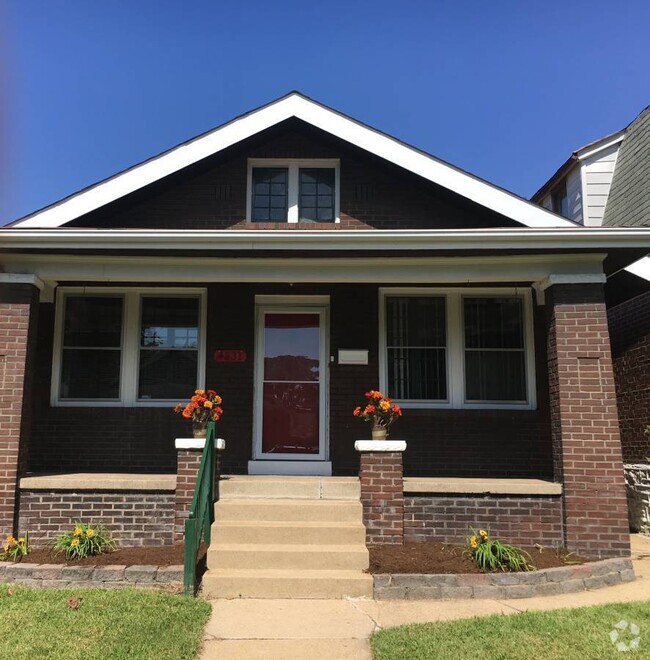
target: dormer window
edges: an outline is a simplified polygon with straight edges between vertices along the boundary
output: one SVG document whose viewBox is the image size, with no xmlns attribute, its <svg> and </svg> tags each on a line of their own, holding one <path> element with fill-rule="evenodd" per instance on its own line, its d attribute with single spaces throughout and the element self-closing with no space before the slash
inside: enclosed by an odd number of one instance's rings
<svg viewBox="0 0 650 660">
<path fill-rule="evenodd" d="M 250 159 L 248 170 L 248 209 L 247 216 L 250 222 L 327 223 L 339 222 L 339 161 L 334 159 L 309 160 L 303 159 L 286 160 L 266 159 Z"/>
<path fill-rule="evenodd" d="M 568 218 L 569 216 L 569 203 L 567 191 L 566 181 L 562 181 L 552 193 L 552 210 L 559 215 Z"/>
</svg>

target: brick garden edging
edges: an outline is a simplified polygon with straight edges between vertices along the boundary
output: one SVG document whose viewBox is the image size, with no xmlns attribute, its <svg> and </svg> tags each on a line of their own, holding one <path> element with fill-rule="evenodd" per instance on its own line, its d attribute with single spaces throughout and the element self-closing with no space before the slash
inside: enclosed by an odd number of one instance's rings
<svg viewBox="0 0 650 660">
<path fill-rule="evenodd" d="M 509 598 L 524 598 L 536 596 L 546 596 L 590 590 L 632 581 L 636 579 L 630 558 L 614 558 L 573 566 L 545 569 L 531 572 L 478 574 L 378 574 L 374 575 L 374 598 L 378 600 L 399 599 L 422 600 L 426 599 Z"/>
<path fill-rule="evenodd" d="M 180 590 L 183 583 L 183 565 L 176 565 L 161 567 L 150 565 L 134 565 L 72 566 L 64 564 L 36 564 L 24 562 L 10 563 L 0 563 L 0 583 L 18 583 L 26 586 L 50 588 L 79 587 L 101 587 L 105 588 L 126 587 L 138 587 Z"/>
</svg>

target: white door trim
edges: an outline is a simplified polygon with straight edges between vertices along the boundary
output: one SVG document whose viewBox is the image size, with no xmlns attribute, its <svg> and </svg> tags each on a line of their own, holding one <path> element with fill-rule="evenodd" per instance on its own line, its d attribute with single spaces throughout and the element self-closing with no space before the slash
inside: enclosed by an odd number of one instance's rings
<svg viewBox="0 0 650 660">
<path fill-rule="evenodd" d="M 269 461 L 280 462 L 295 461 L 299 462 L 312 461 L 327 461 L 329 457 L 329 381 L 328 376 L 329 368 L 329 306 L 325 304 L 322 296 L 314 296 L 314 304 L 310 304 L 306 296 L 297 296 L 294 302 L 288 295 L 272 304 L 256 304 L 255 320 L 256 326 L 255 330 L 254 393 L 253 437 L 253 461 Z M 320 355 L 319 392 L 319 453 L 310 455 L 298 453 L 269 454 L 262 451 L 262 417 L 264 361 L 264 317 L 266 313 L 311 313 L 320 315 Z"/>
</svg>

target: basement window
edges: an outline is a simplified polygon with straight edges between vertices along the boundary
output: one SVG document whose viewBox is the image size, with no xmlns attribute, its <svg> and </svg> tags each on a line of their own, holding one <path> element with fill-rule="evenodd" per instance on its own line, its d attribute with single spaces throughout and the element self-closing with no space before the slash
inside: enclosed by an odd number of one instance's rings
<svg viewBox="0 0 650 660">
<path fill-rule="evenodd" d="M 339 161 L 335 159 L 308 160 L 304 159 L 283 160 L 271 159 L 250 159 L 249 163 L 248 180 L 247 217 L 251 222 L 296 223 L 331 223 L 339 222 Z"/>
</svg>

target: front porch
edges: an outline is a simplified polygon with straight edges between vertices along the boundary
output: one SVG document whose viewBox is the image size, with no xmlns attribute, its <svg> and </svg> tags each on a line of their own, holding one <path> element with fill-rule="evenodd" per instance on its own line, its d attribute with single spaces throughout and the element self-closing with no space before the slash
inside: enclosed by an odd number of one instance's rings
<svg viewBox="0 0 650 660">
<path fill-rule="evenodd" d="M 12 400 L 12 466 L 7 478 L 3 531 L 24 523 L 50 533 L 76 516 L 110 519 L 116 526 L 129 524 L 132 533 L 121 532 L 126 543 L 167 543 L 176 538 L 189 495 L 194 458 L 178 456 L 173 440 L 188 435 L 188 423 L 170 410 L 197 385 L 215 388 L 223 398 L 225 412 L 217 433 L 229 440 L 221 456 L 221 474 L 238 475 L 261 473 L 361 478 L 361 499 L 377 516 L 397 515 L 401 532 L 388 534 L 383 542 L 462 539 L 479 519 L 509 542 L 562 545 L 588 556 L 620 556 L 628 552 L 626 507 L 603 289 L 602 254 L 483 257 L 351 258 L 341 267 L 334 259 L 272 260 L 266 265 L 240 260 L 208 259 L 198 266 L 172 256 L 165 278 L 144 261 L 123 257 L 109 268 L 111 283 L 104 281 L 92 259 L 59 262 L 54 255 L 43 260 L 42 274 L 24 282 L 4 282 L 2 304 L 12 330 L 11 358 L 23 371 L 12 390 L 26 393 Z M 370 432 L 351 415 L 366 390 L 379 386 L 397 399 L 405 412 L 390 436 L 407 441 L 407 450 L 399 458 L 399 482 L 391 496 L 364 494 L 364 465 L 353 445 Z M 263 268 L 272 282 L 242 281 L 247 264 L 257 273 Z M 385 457 L 365 466 L 381 481 Z M 196 279 L 209 262 L 214 265 L 210 281 Z M 15 254 L 7 260 L 16 268 L 30 260 Z M 71 484 L 56 486 L 42 474 L 56 475 Z M 121 368 L 111 371 L 105 357 L 110 354 Z M 80 488 L 77 473 L 89 474 Z M 142 475 L 139 487 L 130 475 Z M 107 481 L 106 472 L 122 475 Z"/>
</svg>

